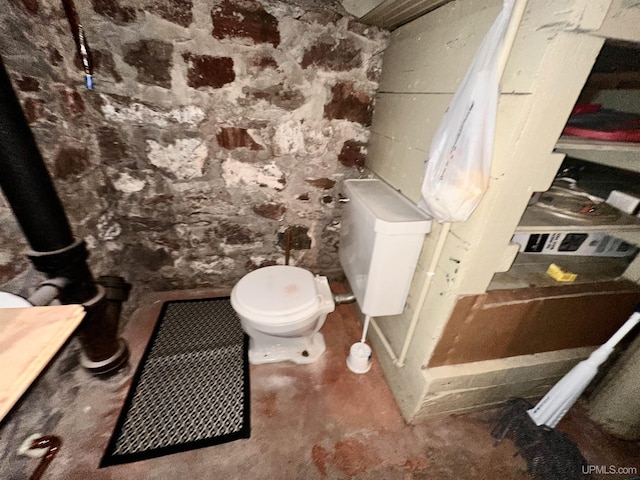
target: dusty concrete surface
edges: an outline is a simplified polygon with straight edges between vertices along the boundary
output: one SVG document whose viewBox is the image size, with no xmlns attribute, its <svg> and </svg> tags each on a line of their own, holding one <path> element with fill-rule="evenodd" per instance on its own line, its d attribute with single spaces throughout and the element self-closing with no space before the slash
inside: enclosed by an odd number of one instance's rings
<svg viewBox="0 0 640 480">
<path fill-rule="evenodd" d="M 284 363 L 251 367 L 251 438 L 149 460 L 101 469 L 97 468 L 129 386 L 134 367 L 106 381 L 96 380 L 77 367 L 77 347 L 72 343 L 67 347 L 4 423 L 0 432 L 0 479 L 26 479 L 36 467 L 37 460 L 14 454 L 20 443 L 31 433 L 53 434 L 62 438 L 63 446 L 43 477 L 50 479 L 210 479 L 378 479 L 382 480 L 494 478 L 505 479 L 529 479 L 524 461 L 508 441 L 495 446 L 490 434 L 497 415 L 496 410 L 432 419 L 417 425 L 405 425 L 375 358 L 371 372 L 356 376 L 346 368 L 345 361 L 350 345 L 360 337 L 357 308 L 353 305 L 341 305 L 330 315 L 323 330 L 329 349 L 317 363 L 305 367 Z M 620 441 L 606 435 L 589 422 L 579 405 L 559 425 L 576 440 L 586 459 L 593 465 L 615 465 L 621 467 L 640 467 L 640 444 Z M 199 298 L 224 295 L 224 290 L 200 290 L 152 294 L 134 314 L 125 331 L 131 350 L 131 364 L 137 366 L 163 301 L 178 298 Z M 594 478 L 629 478 L 633 476 L 598 475 Z"/>
</svg>

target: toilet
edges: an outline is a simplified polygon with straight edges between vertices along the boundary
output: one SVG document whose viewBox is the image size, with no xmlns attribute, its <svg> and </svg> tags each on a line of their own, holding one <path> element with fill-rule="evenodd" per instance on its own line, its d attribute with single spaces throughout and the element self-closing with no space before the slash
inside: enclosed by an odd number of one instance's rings
<svg viewBox="0 0 640 480">
<path fill-rule="evenodd" d="M 315 276 L 309 271 L 298 267 L 277 265 L 257 269 L 244 276 L 234 287 L 231 294 L 231 304 L 238 315 L 243 329 L 250 337 L 249 359 L 252 364 L 269 363 L 289 360 L 302 364 L 315 362 L 325 350 L 324 337 L 319 331 L 322 327 L 328 314 L 334 310 L 335 306 L 327 277 Z"/>
<path fill-rule="evenodd" d="M 340 262 L 362 313 L 371 316 L 394 315 L 402 313 L 425 234 L 430 231 L 431 221 L 427 215 L 389 185 L 378 179 L 361 179 L 344 181 L 345 196 L 348 200 L 344 207 L 339 246 Z M 313 274 L 307 270 L 294 266 L 276 265 L 257 269 L 244 276 L 232 289 L 230 301 L 241 322 L 241 326 L 250 339 L 249 350 L 249 363 L 256 364 L 290 361 L 300 364 L 307 364 L 317 361 L 326 349 L 324 337 L 320 331 L 329 313 L 335 310 L 335 302 L 326 277 Z"/>
</svg>

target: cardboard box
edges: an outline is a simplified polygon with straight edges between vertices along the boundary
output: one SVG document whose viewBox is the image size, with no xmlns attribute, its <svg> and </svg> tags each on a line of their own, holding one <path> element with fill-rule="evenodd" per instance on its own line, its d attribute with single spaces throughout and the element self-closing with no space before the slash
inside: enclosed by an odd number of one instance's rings
<svg viewBox="0 0 640 480">
<path fill-rule="evenodd" d="M 620 239 L 602 232 L 567 232 L 519 234 L 514 235 L 511 241 L 520 244 L 519 252 L 553 255 L 571 255 L 617 257 L 628 257 L 636 254 L 637 248 Z"/>
</svg>

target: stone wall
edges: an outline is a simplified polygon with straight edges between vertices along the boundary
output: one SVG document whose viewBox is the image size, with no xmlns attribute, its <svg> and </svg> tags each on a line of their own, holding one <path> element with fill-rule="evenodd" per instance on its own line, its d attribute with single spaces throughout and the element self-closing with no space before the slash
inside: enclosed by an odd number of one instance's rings
<svg viewBox="0 0 640 480">
<path fill-rule="evenodd" d="M 162 289 L 233 285 L 242 275 L 257 267 L 284 262 L 286 239 L 290 239 L 291 263 L 334 278 L 342 275 L 337 256 L 340 219 L 339 194 L 342 180 L 362 175 L 373 105 L 387 33 L 361 24 L 344 15 L 337 3 L 311 1 L 291 3 L 249 0 L 105 0 L 75 1 L 95 62 L 95 91 L 85 89 L 83 73 L 60 0 L 10 0 L 0 13 L 3 58 L 77 237 L 86 238 L 94 275 L 121 274 L 137 288 Z M 0 199 L 0 285 L 29 268 L 24 253 L 28 248 L 4 198 Z"/>
</svg>

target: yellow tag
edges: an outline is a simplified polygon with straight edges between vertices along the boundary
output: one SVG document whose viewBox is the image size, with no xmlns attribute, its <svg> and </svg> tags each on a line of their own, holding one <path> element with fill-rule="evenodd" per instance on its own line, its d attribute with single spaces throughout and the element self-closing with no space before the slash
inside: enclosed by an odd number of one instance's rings
<svg viewBox="0 0 640 480">
<path fill-rule="evenodd" d="M 553 263 L 549 267 L 546 273 L 557 281 L 560 282 L 573 282 L 577 279 L 577 274 L 563 271 L 560 267 Z"/>
</svg>

